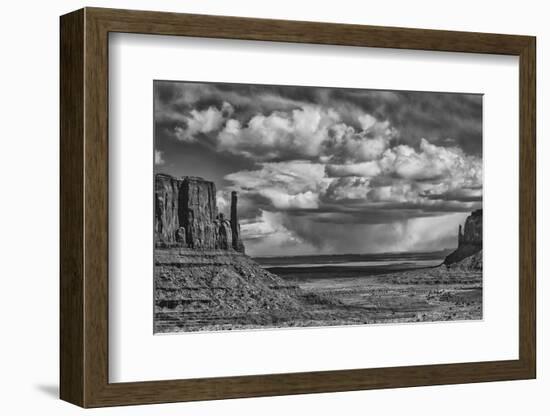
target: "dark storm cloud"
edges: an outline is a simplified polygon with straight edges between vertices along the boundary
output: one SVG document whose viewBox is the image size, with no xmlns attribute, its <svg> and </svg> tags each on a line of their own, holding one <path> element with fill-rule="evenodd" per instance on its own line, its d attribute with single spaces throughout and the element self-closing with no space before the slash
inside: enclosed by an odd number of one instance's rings
<svg viewBox="0 0 550 416">
<path fill-rule="evenodd" d="M 456 243 L 457 224 L 463 222 L 466 214 L 452 214 L 448 216 L 423 217 L 411 219 L 397 219 L 391 222 L 366 224 L 359 223 L 345 224 L 328 221 L 320 222 L 308 217 L 283 216 L 280 225 L 284 227 L 283 230 L 292 230 L 291 234 L 292 253 L 296 253 L 300 246 L 313 247 L 318 253 L 349 253 L 398 251 L 413 250 L 417 251 L 430 250 L 439 250 L 445 247 L 453 247 Z M 298 241 L 299 245 L 292 243 Z"/>
<path fill-rule="evenodd" d="M 402 143 L 418 145 L 420 138 L 425 138 L 434 143 L 445 146 L 453 146 L 458 145 L 468 154 L 482 155 L 482 96 L 475 94 L 462 94 L 429 92 L 363 91 L 335 90 L 330 99 L 335 99 L 344 103 L 351 103 L 378 118 L 390 121 L 401 133 L 400 138 Z"/>
<path fill-rule="evenodd" d="M 300 93 L 285 92 L 284 88 L 276 87 L 252 85 L 232 84 L 176 83 L 168 81 L 156 81 L 155 86 L 155 93 L 156 123 L 182 123 L 185 119 L 185 115 L 191 111 L 204 111 L 211 107 L 221 108 L 224 102 L 230 103 L 235 110 L 235 117 L 243 122 L 256 113 L 268 114 L 274 111 L 289 110 L 299 107 L 305 102 L 302 98 L 312 95 L 303 87 Z"/>
<path fill-rule="evenodd" d="M 377 206 L 367 206 L 355 203 L 357 201 L 345 201 L 340 205 L 325 205 L 317 209 L 307 211 L 292 209 L 286 211 L 290 217 L 308 217 L 312 222 L 319 223 L 346 224 L 385 224 L 415 218 L 426 218 L 439 216 L 451 213 L 463 212 L 468 213 L 480 207 L 479 201 L 471 201 L 471 204 L 463 204 L 462 201 L 440 201 L 430 205 L 409 203 L 399 204 L 395 203 L 391 204 L 381 204 Z M 349 204 L 344 208 L 342 204 Z"/>
<path fill-rule="evenodd" d="M 214 181 L 218 189 L 218 205 L 227 209 L 230 190 L 237 190 L 244 237 L 253 240 L 256 252 L 284 250 L 302 251 L 333 250 L 344 252 L 356 245 L 373 252 L 381 248 L 406 248 L 414 244 L 424 247 L 440 247 L 455 238 L 457 224 L 471 211 L 481 207 L 482 191 L 482 95 L 468 94 L 370 90 L 157 81 L 155 85 L 155 149 L 156 171 L 177 175 L 198 175 Z M 420 234 L 426 241 L 417 240 Z"/>
<path fill-rule="evenodd" d="M 481 193 L 477 194 L 470 194 L 458 191 L 455 191 L 442 194 L 431 194 L 421 195 L 430 200 L 455 201 L 458 202 L 482 202 L 482 197 Z"/>
<path fill-rule="evenodd" d="M 360 109 L 382 121 L 388 120 L 400 133 L 399 137 L 400 143 L 418 146 L 422 137 L 441 146 L 460 146 L 466 153 L 480 156 L 482 152 L 482 95 L 432 92 L 340 89 L 232 84 L 175 83 L 158 81 L 156 85 L 156 98 L 158 105 L 157 122 L 161 122 L 167 108 L 181 114 L 194 109 L 201 111 L 213 106 L 219 109 L 224 101 L 231 103 L 235 109 L 235 118 L 241 121 L 248 120 L 253 113 L 267 115 L 275 111 L 287 111 L 298 108 L 305 103 L 333 108 L 340 112 L 343 121 L 356 128 L 360 127 L 352 114 Z M 176 121 L 172 116 L 165 121 Z"/>
</svg>

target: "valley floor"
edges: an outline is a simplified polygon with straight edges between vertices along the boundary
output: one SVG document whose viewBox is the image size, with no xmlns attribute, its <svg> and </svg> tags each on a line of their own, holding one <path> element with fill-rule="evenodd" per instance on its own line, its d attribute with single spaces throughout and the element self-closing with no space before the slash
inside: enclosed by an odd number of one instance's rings
<svg viewBox="0 0 550 416">
<path fill-rule="evenodd" d="M 330 294 L 333 298 L 341 302 L 349 312 L 349 319 L 345 318 L 322 324 L 375 323 L 467 320 L 482 320 L 482 271 L 460 270 L 447 270 L 445 266 L 435 268 L 412 270 L 361 278 L 326 279 L 305 281 L 299 285 L 304 291 L 320 295 Z"/>
<path fill-rule="evenodd" d="M 173 309 L 159 306 L 158 301 L 155 310 L 155 332 L 206 331 L 293 327 L 312 327 L 391 323 L 463 320 L 482 320 L 482 272 L 478 270 L 448 269 L 444 266 L 417 269 L 363 277 L 327 277 L 320 279 L 305 275 L 294 276 L 290 275 L 285 276 L 281 295 L 292 299 L 288 303 L 285 298 L 275 299 L 271 307 L 269 302 L 260 307 L 255 306 L 254 295 L 250 296 L 249 307 L 233 306 L 235 302 L 218 303 L 216 307 L 207 307 L 208 302 L 200 307 L 180 307 Z M 234 289 L 228 287 L 224 293 L 233 295 L 232 290 L 241 290 L 236 285 Z"/>
</svg>

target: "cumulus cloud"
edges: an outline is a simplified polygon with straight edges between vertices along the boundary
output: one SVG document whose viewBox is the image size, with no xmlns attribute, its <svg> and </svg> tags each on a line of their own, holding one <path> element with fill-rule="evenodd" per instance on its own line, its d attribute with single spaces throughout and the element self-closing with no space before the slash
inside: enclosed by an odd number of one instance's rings
<svg viewBox="0 0 550 416">
<path fill-rule="evenodd" d="M 371 161 L 367 162 L 353 163 L 342 165 L 336 165 L 330 164 L 326 166 L 326 171 L 329 177 L 373 177 L 378 175 L 382 172 L 380 164 L 376 161 Z"/>
<path fill-rule="evenodd" d="M 190 111 L 188 115 L 184 116 L 182 120 L 185 125 L 177 125 L 174 129 L 174 133 L 179 140 L 186 142 L 193 142 L 197 140 L 197 136 L 200 132 L 204 134 L 217 131 L 221 128 L 225 121 L 233 112 L 233 106 L 224 101 L 219 109 L 213 106 L 211 106 L 204 110 L 200 111 L 194 109 Z"/>
<path fill-rule="evenodd" d="M 366 200 L 368 194 L 371 190 L 369 178 L 354 175 L 352 176 L 341 177 L 331 181 L 331 182 L 325 194 L 325 199 L 330 201 L 351 200 Z"/>
<path fill-rule="evenodd" d="M 246 221 L 241 225 L 241 231 L 243 238 L 250 240 L 266 238 L 267 237 L 274 237 L 283 242 L 298 240 L 282 223 L 282 214 L 261 210 L 260 215 L 252 220 Z"/>
<path fill-rule="evenodd" d="M 274 212 L 261 210 L 259 215 L 252 219 L 241 222 L 241 236 L 247 245 L 247 251 L 249 255 L 264 255 L 267 253 L 271 256 L 288 254 L 290 249 L 294 255 L 307 254 L 315 251 L 316 247 L 308 241 L 302 238 L 284 225 L 286 221 L 284 214 L 280 212 Z"/>
<path fill-rule="evenodd" d="M 217 106 L 211 105 L 201 110 L 193 108 L 179 112 L 160 104 L 162 116 L 157 117 L 162 120 L 171 122 L 173 135 L 180 141 L 190 143 L 199 142 L 211 145 L 217 150 L 261 161 L 276 161 L 291 158 L 324 161 L 368 161 L 376 159 L 386 150 L 397 133 L 387 120 L 380 120 L 370 114 L 356 110 L 349 124 L 342 121 L 342 109 L 293 101 L 292 107 L 282 110 L 274 110 L 268 113 L 258 112 L 251 114 L 235 111 L 235 107 L 226 100 Z M 277 101 L 273 95 L 270 103 Z M 287 103 L 288 100 L 278 99 Z"/>
<path fill-rule="evenodd" d="M 307 161 L 288 161 L 290 162 L 262 163 L 260 169 L 249 171 L 241 171 L 226 175 L 225 179 L 232 182 L 232 188 L 237 189 L 243 197 L 259 196 L 272 207 L 280 210 L 299 209 L 313 209 L 319 207 L 319 195 L 328 187 L 330 179 L 326 178 L 324 165 Z"/>
<path fill-rule="evenodd" d="M 227 123 L 225 128 L 218 136 L 218 150 L 239 154 L 264 161 L 276 160 L 292 155 L 296 158 L 317 158 L 322 154 L 321 149 L 329 138 L 329 128 L 339 121 L 339 115 L 333 110 L 309 105 L 287 112 L 277 111 L 268 115 L 258 114 L 252 117 L 245 125 L 234 119 Z"/>
<path fill-rule="evenodd" d="M 413 148 L 405 145 L 398 146 L 387 155 L 390 159 L 396 174 L 403 178 L 421 180 L 442 178 L 448 176 L 452 172 L 459 172 L 462 174 L 468 174 L 465 170 L 475 169 L 471 173 L 475 175 L 480 173 L 482 166 L 476 166 L 473 162 L 473 158 L 466 158 L 462 150 L 458 148 L 449 148 L 430 144 L 426 139 L 422 138 L 420 145 L 420 151 L 416 152 Z"/>
<path fill-rule="evenodd" d="M 461 149 L 455 147 L 451 148 L 434 145 L 422 138 L 419 151 L 407 145 L 399 145 L 385 150 L 378 160 L 340 165 L 327 165 L 326 172 L 329 177 L 338 178 L 368 178 L 370 181 L 359 181 L 351 179 L 347 181 L 340 180 L 332 183 L 331 188 L 339 187 L 338 191 L 331 189 L 331 196 L 341 199 L 357 199 L 357 195 L 364 195 L 364 199 L 371 202 L 402 202 L 422 204 L 433 207 L 435 201 L 460 201 L 469 202 L 481 200 L 482 168 L 481 158 L 466 155 Z"/>
<path fill-rule="evenodd" d="M 354 127 L 341 122 L 341 116 L 335 109 L 309 105 L 287 112 L 277 111 L 267 115 L 257 114 L 245 123 L 235 119 L 230 119 L 216 137 L 218 150 L 236 154 L 262 161 L 275 161 L 292 157 L 320 161 L 369 161 L 380 157 L 389 146 L 391 141 L 396 135 L 396 130 L 392 129 L 387 121 L 380 121 L 368 114 L 362 114 L 358 117 L 363 130 L 358 131 Z"/>
<path fill-rule="evenodd" d="M 362 219 L 356 215 L 357 210 L 364 213 L 369 209 L 391 209 L 394 215 L 384 215 L 385 221 L 389 222 L 405 214 L 409 217 L 422 217 L 427 212 L 431 215 L 437 211 L 445 213 L 451 210 L 463 211 L 472 209 L 472 203 L 481 201 L 481 159 L 464 154 L 460 149 L 432 145 L 424 140 L 418 151 L 406 145 L 400 145 L 385 150 L 376 160 L 336 165 L 327 163 L 306 161 L 268 162 L 261 163 L 257 169 L 234 172 L 224 178 L 248 198 L 253 198 L 266 209 L 273 208 L 290 211 L 305 210 L 331 211 L 343 215 L 354 214 L 354 222 Z"/>
</svg>

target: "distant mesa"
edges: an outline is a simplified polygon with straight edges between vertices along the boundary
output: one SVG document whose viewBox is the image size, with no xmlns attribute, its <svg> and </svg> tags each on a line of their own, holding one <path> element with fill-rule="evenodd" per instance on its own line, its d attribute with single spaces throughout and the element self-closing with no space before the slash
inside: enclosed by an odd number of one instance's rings
<svg viewBox="0 0 550 416">
<path fill-rule="evenodd" d="M 473 212 L 467 218 L 464 225 L 464 229 L 460 225 L 458 231 L 458 248 L 444 259 L 444 264 L 448 266 L 461 262 L 465 259 L 475 255 L 476 261 L 471 264 L 476 264 L 476 268 L 481 269 L 482 265 L 480 252 L 483 250 L 482 238 L 483 234 L 482 229 L 482 219 L 483 221 L 482 208 Z"/>
<path fill-rule="evenodd" d="M 240 227 L 237 210 L 238 197 L 236 192 L 232 192 L 230 218 L 219 212 L 216 203 L 216 189 L 214 183 L 199 177 L 188 176 L 178 179 L 166 174 L 155 174 L 155 246 L 160 248 L 167 247 L 182 247 L 196 249 L 210 249 L 233 250 L 244 253 L 245 249 L 241 239 Z"/>
</svg>

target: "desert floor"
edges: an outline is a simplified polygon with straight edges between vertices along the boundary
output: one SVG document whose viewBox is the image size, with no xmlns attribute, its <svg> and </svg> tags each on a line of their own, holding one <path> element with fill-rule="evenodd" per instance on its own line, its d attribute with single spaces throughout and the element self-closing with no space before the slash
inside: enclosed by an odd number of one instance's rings
<svg viewBox="0 0 550 416">
<path fill-rule="evenodd" d="M 336 277 L 339 271 L 333 270 L 335 277 L 316 278 L 302 273 L 298 276 L 287 275 L 284 280 L 288 283 L 299 287 L 299 302 L 301 307 L 290 310 L 283 308 L 276 308 L 251 309 L 245 313 L 227 308 L 212 310 L 207 308 L 199 310 L 157 311 L 156 322 L 161 332 L 239 330 L 267 328 L 313 327 L 391 323 L 441 321 L 482 320 L 482 271 L 452 269 L 448 270 L 445 266 L 440 266 L 362 277 Z"/>
</svg>

